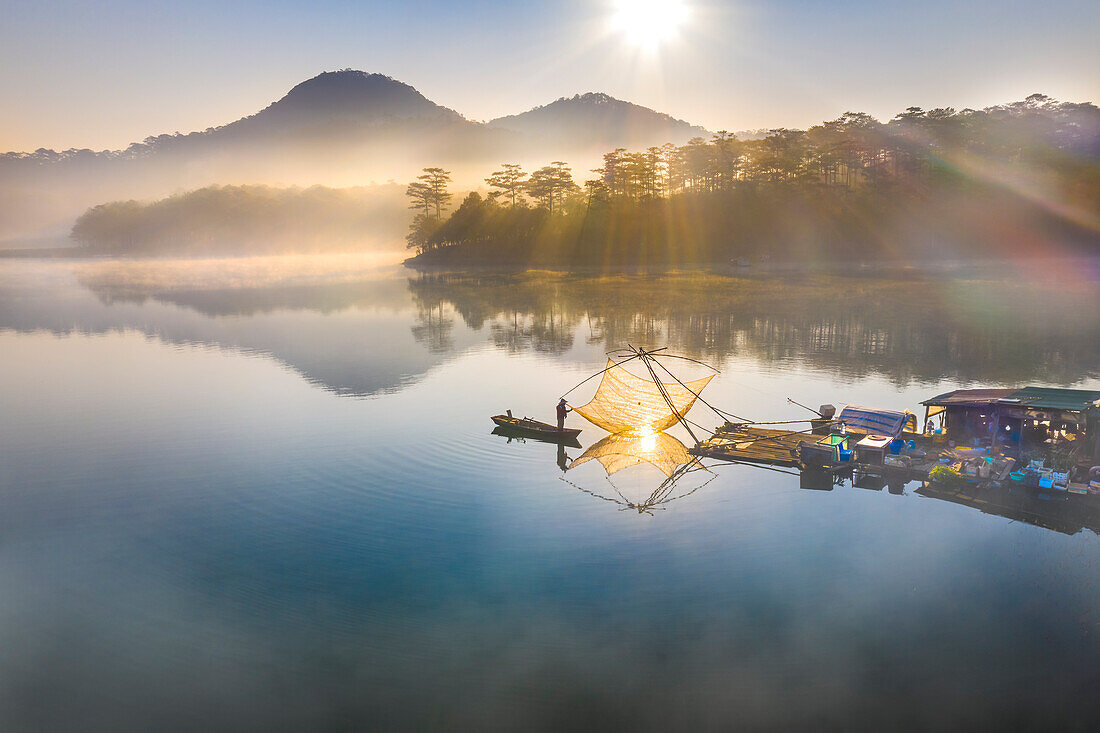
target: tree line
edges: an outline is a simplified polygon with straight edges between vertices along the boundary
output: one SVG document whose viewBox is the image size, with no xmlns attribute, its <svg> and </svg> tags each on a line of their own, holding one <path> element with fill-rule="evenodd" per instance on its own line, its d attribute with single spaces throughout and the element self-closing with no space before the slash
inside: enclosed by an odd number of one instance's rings
<svg viewBox="0 0 1100 733">
<path fill-rule="evenodd" d="M 953 239 L 959 246 L 986 245 L 999 224 L 1013 224 L 1096 250 L 1100 216 L 1100 111 L 1092 104 L 1063 103 L 1034 94 L 1021 102 L 978 110 L 908 108 L 885 124 L 864 113 L 850 113 L 805 130 L 774 129 L 760 139 L 742 140 L 725 131 L 678 146 L 669 144 L 640 151 L 617 149 L 604 154 L 601 166 L 579 184 L 567 163 L 557 161 L 529 173 L 516 163 L 505 163 L 486 177 L 487 196 L 472 191 L 448 217 L 450 173 L 438 168 L 427 169 L 406 191 L 417 211 L 407 239 L 419 262 L 489 262 L 520 264 L 711 262 L 733 256 L 777 253 L 796 257 L 849 256 L 927 254 L 930 239 Z"/>
</svg>

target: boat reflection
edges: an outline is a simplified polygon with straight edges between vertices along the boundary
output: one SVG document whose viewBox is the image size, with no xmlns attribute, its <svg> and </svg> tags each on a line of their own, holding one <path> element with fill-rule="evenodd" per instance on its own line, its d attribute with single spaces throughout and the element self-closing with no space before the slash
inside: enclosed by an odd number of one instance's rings
<svg viewBox="0 0 1100 733">
<path fill-rule="evenodd" d="M 558 445 L 562 448 L 568 447 L 575 448 L 583 447 L 576 437 L 543 437 L 538 435 L 504 426 L 496 426 L 491 432 L 491 434 L 507 438 L 507 442 L 511 443 L 513 440 L 517 442 L 524 442 L 531 441 Z"/>
<path fill-rule="evenodd" d="M 562 480 L 582 492 L 620 506 L 620 510 L 630 510 L 652 516 L 656 510 L 663 510 L 666 504 L 693 494 L 716 477 L 696 458 L 690 455 L 685 445 L 673 436 L 664 432 L 650 432 L 639 434 L 625 433 L 611 434 L 591 446 L 580 456 L 568 465 L 568 472 L 594 460 L 604 468 L 606 482 L 611 486 L 612 492 L 598 492 L 566 479 Z M 643 464 L 656 468 L 664 477 L 655 488 L 638 473 L 632 482 L 645 488 L 626 489 L 611 479 L 613 475 Z M 699 471 L 710 474 L 709 478 L 694 486 L 684 486 L 685 477 Z"/>
</svg>

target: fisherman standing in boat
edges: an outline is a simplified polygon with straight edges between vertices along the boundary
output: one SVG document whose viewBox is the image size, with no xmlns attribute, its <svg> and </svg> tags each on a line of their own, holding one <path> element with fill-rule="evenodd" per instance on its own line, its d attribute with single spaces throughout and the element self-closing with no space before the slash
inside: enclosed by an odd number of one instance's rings
<svg viewBox="0 0 1100 733">
<path fill-rule="evenodd" d="M 566 417 L 571 410 L 567 405 L 565 397 L 562 397 L 558 404 L 556 409 L 557 419 L 557 426 L 559 431 L 563 431 Z"/>
</svg>

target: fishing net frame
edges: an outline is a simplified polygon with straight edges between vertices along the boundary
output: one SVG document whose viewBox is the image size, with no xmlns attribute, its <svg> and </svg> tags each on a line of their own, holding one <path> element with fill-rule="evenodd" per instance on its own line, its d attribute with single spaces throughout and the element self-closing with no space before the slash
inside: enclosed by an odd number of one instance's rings
<svg viewBox="0 0 1100 733">
<path fill-rule="evenodd" d="M 664 431 L 683 419 L 699 397 L 700 393 L 715 375 L 711 374 L 696 380 L 669 383 L 648 379 L 634 374 L 610 357 L 598 387 L 590 402 L 572 409 L 593 423 L 612 434 L 625 432 L 644 434 Z"/>
</svg>

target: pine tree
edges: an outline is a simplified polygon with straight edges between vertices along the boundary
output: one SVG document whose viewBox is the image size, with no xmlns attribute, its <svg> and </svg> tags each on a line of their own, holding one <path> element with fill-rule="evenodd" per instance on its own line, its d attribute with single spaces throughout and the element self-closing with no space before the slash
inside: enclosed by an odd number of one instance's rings
<svg viewBox="0 0 1100 733">
<path fill-rule="evenodd" d="M 560 202 L 566 194 L 580 190 L 572 178 L 571 169 L 563 161 L 556 161 L 532 173 L 526 187 L 531 196 L 547 207 L 549 213 L 553 214 L 555 202 Z"/>
<path fill-rule="evenodd" d="M 424 172 L 416 179 L 424 184 L 429 191 L 428 202 L 434 207 L 436 219 L 440 217 L 452 197 L 447 188 L 451 181 L 450 172 L 438 167 L 423 168 Z"/>
<path fill-rule="evenodd" d="M 525 187 L 525 181 L 527 174 L 523 172 L 519 164 L 509 163 L 504 163 L 501 170 L 492 173 L 485 181 L 494 190 L 488 196 L 494 200 L 506 195 L 510 200 L 511 206 L 515 206 L 517 202 L 517 197 L 522 197 Z"/>
</svg>

